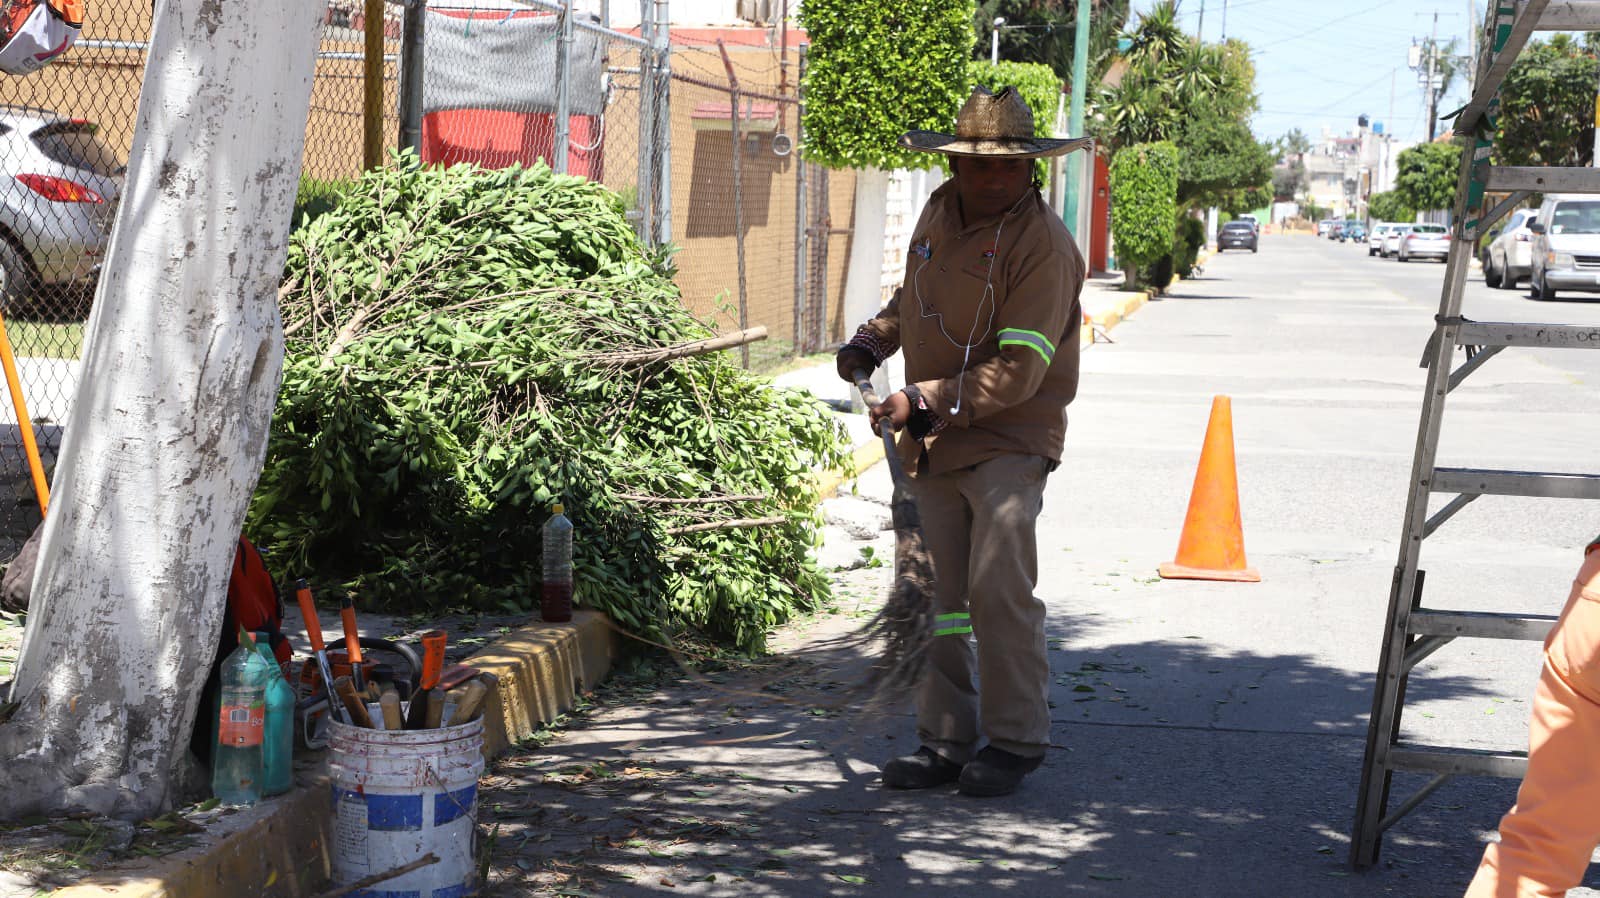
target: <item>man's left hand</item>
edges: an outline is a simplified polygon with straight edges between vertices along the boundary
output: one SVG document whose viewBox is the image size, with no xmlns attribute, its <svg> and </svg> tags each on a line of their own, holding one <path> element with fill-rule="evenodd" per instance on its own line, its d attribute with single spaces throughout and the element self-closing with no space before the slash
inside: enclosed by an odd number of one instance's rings
<svg viewBox="0 0 1600 898">
<path fill-rule="evenodd" d="M 884 401 L 870 410 L 874 433 L 881 434 L 880 424 L 887 422 L 893 431 L 899 431 L 904 427 L 911 414 L 911 403 L 909 397 L 902 391 L 896 391 Z"/>
</svg>

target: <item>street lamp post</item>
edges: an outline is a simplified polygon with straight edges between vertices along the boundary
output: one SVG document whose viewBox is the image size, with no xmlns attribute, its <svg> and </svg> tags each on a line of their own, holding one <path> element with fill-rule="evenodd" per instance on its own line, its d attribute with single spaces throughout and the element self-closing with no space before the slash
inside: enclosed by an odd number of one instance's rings
<svg viewBox="0 0 1600 898">
<path fill-rule="evenodd" d="M 1001 27 L 1007 20 L 1003 17 L 996 17 L 993 21 L 991 51 L 991 64 L 997 64 L 999 52 L 999 34 Z"/>
</svg>

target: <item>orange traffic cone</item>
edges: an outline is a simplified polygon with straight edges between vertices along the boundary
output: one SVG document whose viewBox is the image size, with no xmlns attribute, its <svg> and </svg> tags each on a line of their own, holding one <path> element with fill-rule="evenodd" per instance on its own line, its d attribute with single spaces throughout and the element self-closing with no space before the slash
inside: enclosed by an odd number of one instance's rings
<svg viewBox="0 0 1600 898">
<path fill-rule="evenodd" d="M 1218 395 L 1214 399 L 1207 431 L 1175 560 L 1159 566 L 1161 578 L 1172 578 L 1259 582 L 1261 574 L 1247 566 L 1244 550 L 1232 431 L 1230 397 Z"/>
</svg>

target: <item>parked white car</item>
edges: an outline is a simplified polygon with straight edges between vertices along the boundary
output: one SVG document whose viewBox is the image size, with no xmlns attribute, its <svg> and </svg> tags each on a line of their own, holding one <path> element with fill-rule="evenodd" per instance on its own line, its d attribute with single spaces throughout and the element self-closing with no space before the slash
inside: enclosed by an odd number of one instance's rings
<svg viewBox="0 0 1600 898">
<path fill-rule="evenodd" d="M 1591 293 L 1600 292 L 1600 199 L 1585 195 L 1547 195 L 1532 226 L 1530 288 L 1534 297 L 1543 300 L 1555 299 L 1558 290 L 1572 290 Z"/>
<path fill-rule="evenodd" d="M 1434 258 L 1443 261 L 1447 259 L 1450 247 L 1451 237 L 1446 227 L 1438 224 L 1420 223 L 1410 227 L 1410 231 L 1400 238 L 1397 250 L 1397 259 L 1401 262 L 1409 262 L 1415 259 Z"/>
<path fill-rule="evenodd" d="M 1397 255 L 1401 238 L 1410 232 L 1413 225 L 1409 224 L 1393 224 L 1386 234 L 1380 249 L 1380 257 L 1387 258 Z"/>
<path fill-rule="evenodd" d="M 1374 224 L 1367 238 L 1367 244 L 1369 256 L 1379 255 L 1383 252 L 1384 242 L 1391 229 L 1395 227 L 1395 223 L 1387 222 L 1379 222 Z"/>
<path fill-rule="evenodd" d="M 1514 289 L 1518 281 L 1529 276 L 1531 269 L 1532 245 L 1533 233 L 1529 226 L 1537 221 L 1538 209 L 1518 209 L 1511 214 L 1504 227 L 1490 232 L 1491 239 L 1486 247 L 1483 262 L 1485 284 L 1491 288 Z"/>
</svg>

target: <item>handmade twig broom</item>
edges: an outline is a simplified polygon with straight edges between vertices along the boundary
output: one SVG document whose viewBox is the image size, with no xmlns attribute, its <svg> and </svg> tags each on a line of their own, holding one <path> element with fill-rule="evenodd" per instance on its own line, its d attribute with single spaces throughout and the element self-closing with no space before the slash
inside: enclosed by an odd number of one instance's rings
<svg viewBox="0 0 1600 898">
<path fill-rule="evenodd" d="M 917 508 L 904 467 L 896 448 L 893 430 L 886 423 L 880 428 L 893 485 L 891 509 L 896 538 L 895 582 L 888 599 L 862 632 L 869 641 L 882 641 L 881 653 L 869 671 L 864 688 L 874 702 L 897 702 L 920 684 L 926 656 L 935 628 L 934 589 L 935 578 Z M 868 408 L 881 404 L 865 371 L 858 369 L 852 374 Z"/>
</svg>

